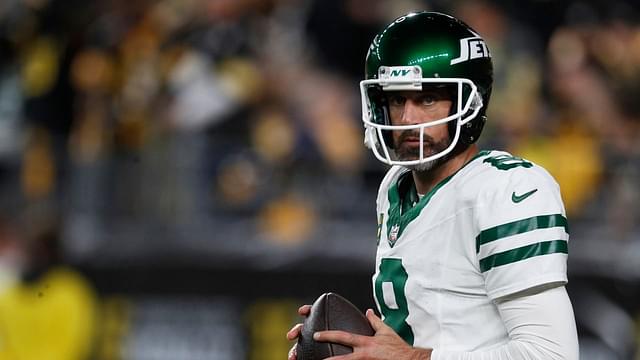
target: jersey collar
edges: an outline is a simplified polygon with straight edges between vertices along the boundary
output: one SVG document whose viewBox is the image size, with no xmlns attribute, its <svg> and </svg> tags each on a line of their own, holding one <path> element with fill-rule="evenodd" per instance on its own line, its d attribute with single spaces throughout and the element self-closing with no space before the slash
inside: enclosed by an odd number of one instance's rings
<svg viewBox="0 0 640 360">
<path fill-rule="evenodd" d="M 421 212 L 438 190 L 450 181 L 453 177 L 474 160 L 491 152 L 487 150 L 482 150 L 475 155 L 456 172 L 442 180 L 420 199 L 418 196 L 411 172 L 408 170 L 400 174 L 388 191 L 388 196 L 389 204 L 387 226 L 387 239 L 390 247 L 393 247 L 402 234 L 404 230 Z"/>
</svg>

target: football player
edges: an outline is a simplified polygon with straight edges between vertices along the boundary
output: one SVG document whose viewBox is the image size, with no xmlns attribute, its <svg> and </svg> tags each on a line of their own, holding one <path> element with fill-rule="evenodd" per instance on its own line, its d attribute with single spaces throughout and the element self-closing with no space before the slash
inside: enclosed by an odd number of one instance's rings
<svg viewBox="0 0 640 360">
<path fill-rule="evenodd" d="M 378 238 L 375 273 L 372 279 L 375 298 L 382 320 L 369 309 L 366 314 L 376 334 L 370 337 L 335 331 L 318 332 L 313 336 L 317 341 L 341 343 L 353 347 L 355 353 L 331 359 L 578 359 L 578 342 L 572 305 L 565 289 L 569 231 L 559 187 L 547 171 L 536 164 L 503 151 L 479 151 L 476 143 L 485 123 L 493 77 L 491 54 L 482 37 L 458 19 L 441 13 L 421 12 L 408 14 L 395 20 L 374 38 L 366 58 L 366 79 L 360 83 L 365 139 L 377 159 L 391 166 L 381 184 L 377 198 Z M 298 337 L 302 325 L 297 325 L 286 335 L 290 340 Z M 307 304 L 298 312 L 307 315 L 310 308 Z M 297 357 L 292 350 L 288 359 Z"/>
</svg>

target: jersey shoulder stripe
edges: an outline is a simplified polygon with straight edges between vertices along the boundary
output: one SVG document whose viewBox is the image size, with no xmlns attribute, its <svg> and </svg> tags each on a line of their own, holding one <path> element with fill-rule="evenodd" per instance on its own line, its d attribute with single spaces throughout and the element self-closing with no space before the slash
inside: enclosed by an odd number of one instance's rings
<svg viewBox="0 0 640 360">
<path fill-rule="evenodd" d="M 480 268 L 483 273 L 488 271 L 495 267 L 509 264 L 524 260 L 532 257 L 559 253 L 568 254 L 568 245 L 566 240 L 554 240 L 550 241 L 546 241 L 524 246 L 492 255 L 480 260 Z"/>
<path fill-rule="evenodd" d="M 476 238 L 476 252 L 479 252 L 481 245 L 507 237 L 514 235 L 541 229 L 556 227 L 563 227 L 566 233 L 568 234 L 569 230 L 567 218 L 561 214 L 554 214 L 550 215 L 544 215 L 531 217 L 503 224 L 481 231 L 479 235 Z"/>
</svg>

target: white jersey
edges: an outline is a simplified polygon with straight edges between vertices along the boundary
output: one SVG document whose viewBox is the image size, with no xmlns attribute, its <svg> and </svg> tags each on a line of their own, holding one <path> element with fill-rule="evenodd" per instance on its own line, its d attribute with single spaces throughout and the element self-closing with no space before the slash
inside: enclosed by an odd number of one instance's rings
<svg viewBox="0 0 640 360">
<path fill-rule="evenodd" d="M 568 227 L 565 212 L 557 183 L 544 169 L 530 162 L 501 151 L 481 151 L 459 171 L 443 181 L 421 199 L 417 196 L 410 171 L 401 167 L 392 167 L 383 180 L 377 197 L 378 231 L 378 245 L 373 286 L 376 302 L 385 322 L 413 346 L 461 351 L 477 351 L 503 345 L 510 339 L 494 303 L 496 299 L 541 285 L 566 283 Z"/>
</svg>

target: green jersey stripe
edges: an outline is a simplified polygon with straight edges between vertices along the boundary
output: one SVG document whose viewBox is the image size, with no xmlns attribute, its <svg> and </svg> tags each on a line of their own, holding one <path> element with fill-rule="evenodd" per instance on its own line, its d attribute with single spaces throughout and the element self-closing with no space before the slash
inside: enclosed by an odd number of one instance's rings
<svg viewBox="0 0 640 360">
<path fill-rule="evenodd" d="M 509 223 L 496 226 L 482 231 L 476 238 L 476 251 L 479 252 L 480 246 L 487 243 L 506 237 L 539 229 L 542 229 L 563 226 L 566 233 L 569 233 L 568 221 L 562 214 L 554 214 L 550 215 L 537 216 L 515 221 Z"/>
<path fill-rule="evenodd" d="M 516 262 L 536 256 L 545 255 L 556 253 L 561 253 L 568 254 L 568 245 L 566 240 L 554 240 L 552 241 L 547 241 L 529 245 L 510 250 L 492 255 L 480 260 L 480 268 L 483 273 L 495 267 L 504 265 Z"/>
</svg>

